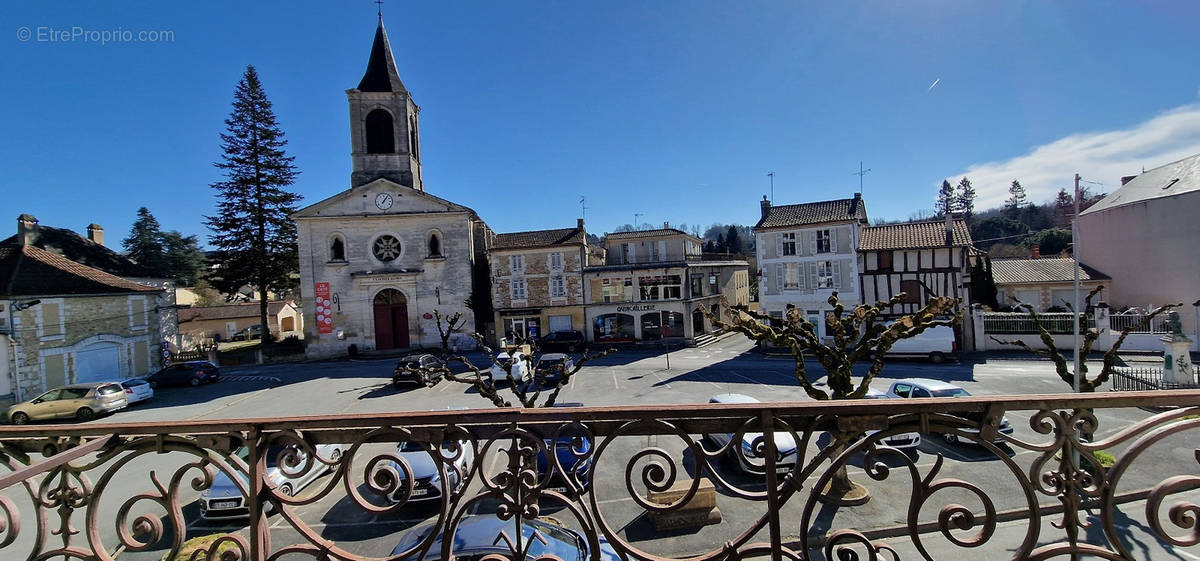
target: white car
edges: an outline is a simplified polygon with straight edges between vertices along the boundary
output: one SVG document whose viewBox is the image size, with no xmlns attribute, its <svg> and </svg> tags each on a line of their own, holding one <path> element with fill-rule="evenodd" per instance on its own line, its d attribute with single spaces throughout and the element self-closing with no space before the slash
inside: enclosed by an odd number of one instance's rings
<svg viewBox="0 0 1200 561">
<path fill-rule="evenodd" d="M 154 397 L 154 390 L 148 382 L 141 378 L 131 378 L 121 382 L 121 385 L 124 390 L 127 402 L 130 405 L 148 400 Z"/>
<path fill-rule="evenodd" d="M 919 445 L 921 441 L 920 433 L 915 432 L 910 432 L 893 435 L 883 439 L 882 443 L 887 446 L 902 450 L 915 450 Z M 891 397 L 886 393 L 869 387 L 865 399 L 887 399 Z M 879 432 L 878 430 L 869 430 L 865 432 L 868 437 Z"/>
<path fill-rule="evenodd" d="M 965 397 L 970 396 L 969 392 L 956 385 L 943 381 L 924 378 L 907 378 L 893 382 L 886 396 L 892 398 Z M 1002 417 L 997 436 L 992 442 L 999 443 L 1005 442 L 1000 435 L 1012 435 L 1014 430 L 1011 424 L 1006 417 Z M 943 439 L 952 444 L 961 442 L 958 436 L 952 433 L 942 433 Z M 978 422 L 982 420 L 982 412 L 963 414 L 965 418 Z M 979 429 L 972 427 L 960 427 L 959 430 L 965 433 L 976 435 L 980 433 Z M 975 442 L 969 439 L 965 442 Z"/>
<path fill-rule="evenodd" d="M 756 440 L 763 440 L 763 433 L 747 433 L 743 435 L 740 442 L 740 454 L 732 447 L 730 451 L 738 460 L 739 465 L 743 470 L 754 473 L 761 473 L 765 466 L 765 459 L 757 454 L 754 449 Z M 777 452 L 776 473 L 786 473 L 795 468 L 797 460 L 797 445 L 795 440 L 789 432 L 774 432 L 774 439 Z M 716 395 L 710 398 L 709 403 L 718 404 L 745 403 L 761 403 L 758 399 L 742 394 L 729 393 Z M 717 445 L 722 447 L 726 445 L 733 439 L 734 435 L 729 433 L 713 433 L 704 435 Z M 762 450 L 766 450 L 764 442 Z"/>
<path fill-rule="evenodd" d="M 504 367 L 511 362 L 511 373 L 514 378 L 519 381 L 524 381 L 529 379 L 529 362 L 525 354 L 514 350 L 511 354 L 507 352 L 503 352 L 497 355 L 495 361 L 490 370 L 493 384 L 498 385 L 503 382 L 507 381 L 508 373 Z"/>
<path fill-rule="evenodd" d="M 897 340 L 884 356 L 889 357 L 911 357 L 926 358 L 934 364 L 939 364 L 956 355 L 957 345 L 953 328 L 946 326 L 933 326 L 914 337 Z"/>
<path fill-rule="evenodd" d="M 199 504 L 201 517 L 206 520 L 244 519 L 250 515 L 245 495 L 231 477 L 223 471 L 218 471 L 210 487 L 200 493 Z M 265 460 L 267 479 L 284 495 L 293 496 L 332 468 L 315 458 L 307 471 L 290 476 L 285 473 L 277 463 L 285 446 L 272 446 L 266 451 Z M 343 444 L 317 444 L 315 449 L 318 456 L 336 464 L 343 454 Z M 284 456 L 288 468 L 303 466 L 306 461 L 306 454 L 295 445 L 285 445 L 292 450 L 293 456 Z M 248 460 L 248 449 L 243 446 L 236 450 L 234 454 L 244 460 Z M 236 476 L 248 490 L 250 484 L 246 475 L 237 470 Z M 267 503 L 264 508 L 271 509 L 274 503 Z"/>
</svg>

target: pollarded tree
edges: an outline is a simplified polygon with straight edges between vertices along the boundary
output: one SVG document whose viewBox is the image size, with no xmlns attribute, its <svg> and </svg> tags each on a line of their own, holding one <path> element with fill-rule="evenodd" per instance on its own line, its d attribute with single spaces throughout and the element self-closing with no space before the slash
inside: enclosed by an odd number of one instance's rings
<svg viewBox="0 0 1200 561">
<path fill-rule="evenodd" d="M 812 399 L 823 400 L 860 399 L 865 397 L 875 376 L 884 368 L 883 357 L 898 340 L 913 337 L 932 327 L 957 325 L 960 321 L 959 298 L 933 297 L 917 312 L 888 322 L 879 320 L 880 314 L 903 302 L 905 294 L 901 293 L 886 301 L 858 305 L 847 311 L 835 291 L 828 301 L 832 308 L 825 318 L 833 333 L 832 342 L 826 343 L 815 325 L 806 319 L 799 309 L 789 304 L 782 322 L 742 304 L 732 306 L 725 321 L 704 310 L 714 325 L 737 332 L 756 342 L 765 342 L 790 351 L 795 361 L 794 374 L 797 382 Z M 836 499 L 860 493 L 865 497 L 865 491 L 851 482 L 843 463 L 824 492 L 825 496 Z M 806 356 L 815 357 L 826 370 L 826 390 L 819 388 L 809 379 L 804 360 Z M 830 445 L 835 458 L 843 452 L 848 442 L 859 434 L 839 434 Z M 870 365 L 864 375 L 856 381 L 851 368 L 860 360 L 870 360 Z"/>
<path fill-rule="evenodd" d="M 296 227 L 289 217 L 302 197 L 285 189 L 292 184 L 298 172 L 293 164 L 294 158 L 285 154 L 286 141 L 254 67 L 249 65 L 236 88 L 232 111 L 226 122 L 227 130 L 222 135 L 222 159 L 214 165 L 224 171 L 225 180 L 211 184 L 218 193 L 218 214 L 207 218 L 206 223 L 212 231 L 208 241 L 217 249 L 219 270 L 210 281 L 221 292 L 231 295 L 247 284 L 260 293 L 260 320 L 263 327 L 267 325 L 268 292 L 288 290 L 294 283 L 290 275 L 298 269 Z"/>
<path fill-rule="evenodd" d="M 449 354 L 449 339 L 452 334 L 458 332 L 465 325 L 466 321 L 462 313 L 457 311 L 452 314 L 447 316 L 442 314 L 439 309 L 434 309 L 433 313 L 435 324 L 438 330 L 444 356 Z"/>
<path fill-rule="evenodd" d="M 1096 328 L 1082 329 L 1084 323 L 1080 323 L 1082 340 L 1080 353 L 1079 392 L 1093 392 L 1109 380 L 1116 366 L 1119 350 L 1129 333 L 1150 324 L 1154 318 L 1183 304 L 1174 304 L 1159 307 L 1153 310 L 1137 324 L 1128 326 L 1124 329 L 1108 351 L 1103 356 L 1099 373 L 1093 378 L 1088 378 L 1089 370 L 1087 357 L 1100 334 Z M 997 343 L 1019 347 L 1031 353 L 1049 358 L 1054 364 L 1056 372 L 1062 380 L 1073 388 L 1076 374 L 1071 367 L 1071 362 L 1055 347 L 1053 335 L 1043 324 L 1041 314 L 1033 309 L 1032 305 L 1018 301 L 1014 307 L 1024 311 L 1029 315 L 1037 330 L 1043 349 L 1036 349 L 1022 340 L 1003 340 L 991 337 Z M 1086 322 L 1086 310 L 1092 309 L 1092 301 L 1104 288 L 1100 285 L 1091 290 L 1086 296 L 1084 310 L 1075 313 L 1076 322 Z"/>
</svg>

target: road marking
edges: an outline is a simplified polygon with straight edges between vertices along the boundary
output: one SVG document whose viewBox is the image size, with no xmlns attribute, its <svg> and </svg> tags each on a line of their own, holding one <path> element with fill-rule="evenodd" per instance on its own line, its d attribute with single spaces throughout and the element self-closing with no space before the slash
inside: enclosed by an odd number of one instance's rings
<svg viewBox="0 0 1200 561">
<path fill-rule="evenodd" d="M 616 373 L 615 369 L 610 369 L 610 374 L 611 374 L 614 385 L 618 391 L 620 388 L 619 384 L 617 381 Z"/>
<path fill-rule="evenodd" d="M 246 395 L 222 405 L 209 411 L 189 417 L 184 420 L 195 420 L 228 408 L 257 396 L 267 391 L 272 388 L 262 388 L 250 394 Z"/>
<path fill-rule="evenodd" d="M 670 389 L 670 384 L 665 381 L 658 373 L 657 371 L 651 371 L 651 374 L 658 380 L 658 384 L 656 386 L 660 385 L 666 389 Z"/>
<path fill-rule="evenodd" d="M 280 378 L 274 376 L 260 375 L 225 375 L 220 378 L 217 383 L 228 382 L 248 382 L 263 381 L 267 382 L 280 383 Z"/>
</svg>

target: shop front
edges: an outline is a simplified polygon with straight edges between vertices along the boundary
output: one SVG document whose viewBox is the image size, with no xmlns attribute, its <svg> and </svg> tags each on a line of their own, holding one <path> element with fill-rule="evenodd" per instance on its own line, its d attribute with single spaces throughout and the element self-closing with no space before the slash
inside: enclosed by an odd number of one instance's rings
<svg viewBox="0 0 1200 561">
<path fill-rule="evenodd" d="M 621 342 L 652 341 L 666 339 L 691 338 L 690 330 L 686 329 L 685 321 L 687 304 L 683 302 L 662 302 L 654 303 L 596 306 L 589 307 L 587 316 L 591 327 L 589 338 L 596 342 Z"/>
</svg>

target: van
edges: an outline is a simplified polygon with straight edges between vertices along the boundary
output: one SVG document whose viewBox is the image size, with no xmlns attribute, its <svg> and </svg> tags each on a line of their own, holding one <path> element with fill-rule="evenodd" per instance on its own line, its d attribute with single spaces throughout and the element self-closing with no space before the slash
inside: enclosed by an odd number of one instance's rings
<svg viewBox="0 0 1200 561">
<path fill-rule="evenodd" d="M 936 364 L 941 363 L 956 353 L 957 349 L 954 330 L 947 326 L 934 326 L 927 329 L 915 337 L 898 340 L 886 354 L 887 357 L 923 357 Z"/>
</svg>

